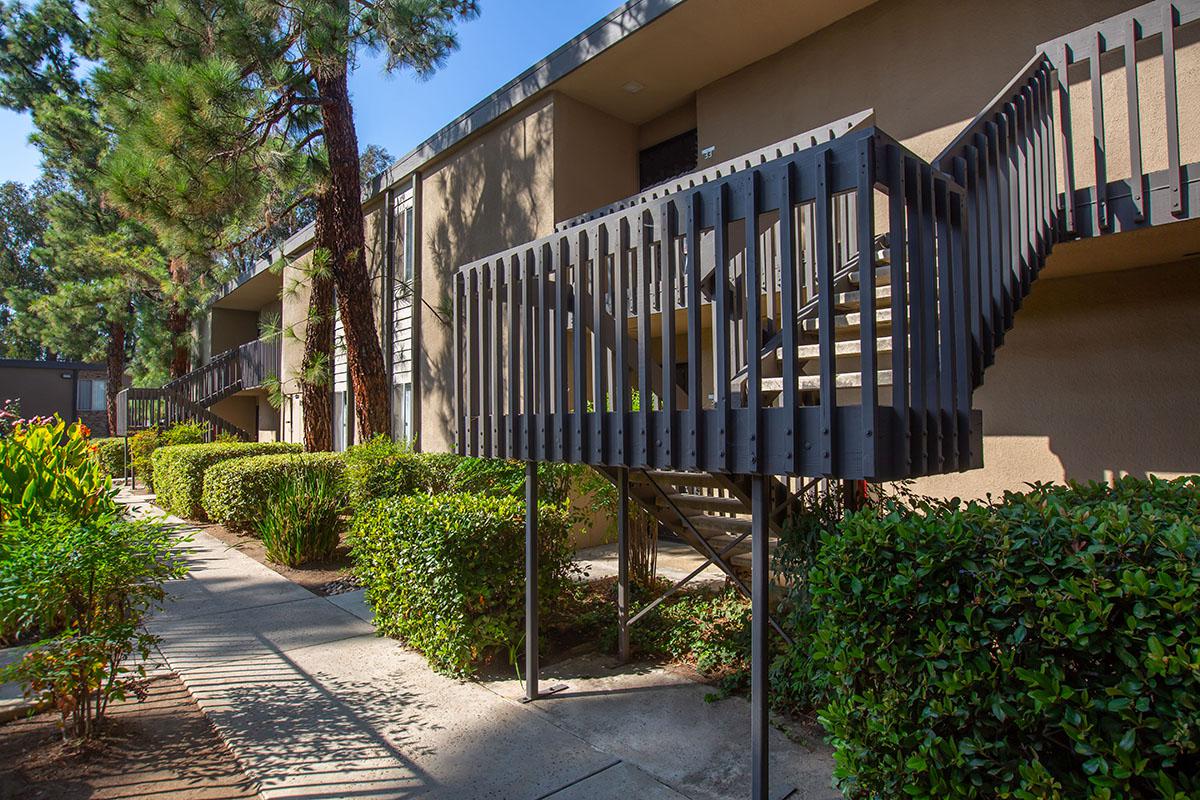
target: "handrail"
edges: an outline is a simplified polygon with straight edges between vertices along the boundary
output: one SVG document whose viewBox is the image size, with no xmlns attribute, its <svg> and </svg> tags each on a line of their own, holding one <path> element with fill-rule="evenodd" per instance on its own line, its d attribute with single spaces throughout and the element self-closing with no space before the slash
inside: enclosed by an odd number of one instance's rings
<svg viewBox="0 0 1200 800">
<path fill-rule="evenodd" d="M 168 427 L 179 422 L 202 422 L 207 424 L 206 441 L 211 441 L 219 434 L 233 435 L 244 440 L 255 438 L 247 431 L 204 408 L 192 403 L 173 391 L 160 388 L 129 388 L 121 391 L 118 396 L 118 426 L 117 435 L 128 435 L 140 430 Z"/>
</svg>

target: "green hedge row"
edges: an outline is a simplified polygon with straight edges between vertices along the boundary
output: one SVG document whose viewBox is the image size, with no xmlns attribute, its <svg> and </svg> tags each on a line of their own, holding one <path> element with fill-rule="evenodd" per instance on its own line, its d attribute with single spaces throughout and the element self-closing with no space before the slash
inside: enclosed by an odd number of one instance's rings
<svg viewBox="0 0 1200 800">
<path fill-rule="evenodd" d="M 1115 486 L 1035 486 L 1025 494 L 1008 494 L 996 505 L 927 502 L 912 510 L 896 503 L 852 515 L 822 541 L 810 581 L 816 637 L 808 643 L 826 700 L 820 717 L 836 749 L 836 775 L 848 797 L 1183 798 L 1200 794 L 1200 478 L 1122 482 Z"/>
<path fill-rule="evenodd" d="M 298 444 L 275 442 L 256 443 L 252 442 L 217 443 L 177 445 L 157 448 L 153 453 L 152 459 L 158 505 L 170 513 L 184 518 L 203 519 L 202 497 L 205 471 L 218 462 L 235 458 L 276 453 L 299 453 L 303 448 Z"/>
<path fill-rule="evenodd" d="M 464 494 L 417 494 L 375 501 L 355 514 L 348 538 L 357 576 L 364 586 L 379 632 L 399 638 L 423 653 L 434 668 L 458 675 L 468 674 L 482 657 L 498 648 L 513 658 L 522 641 L 524 613 L 524 504 L 514 498 Z M 572 569 L 567 516 L 560 507 L 546 505 L 540 509 L 540 540 L 539 584 L 541 604 L 548 610 L 565 592 Z"/>
<path fill-rule="evenodd" d="M 90 441 L 95 448 L 94 456 L 104 471 L 111 477 L 120 477 L 124 475 L 126 458 L 125 453 L 125 440 L 121 437 L 112 437 L 108 438 L 95 438 Z"/>
<path fill-rule="evenodd" d="M 248 529 L 256 520 L 261 519 L 271 495 L 281 480 L 307 473 L 326 472 L 340 484 L 344 473 L 345 464 L 341 453 L 320 452 L 316 453 L 276 453 L 233 458 L 213 464 L 204 472 L 201 506 L 208 520 L 236 529 Z"/>
</svg>

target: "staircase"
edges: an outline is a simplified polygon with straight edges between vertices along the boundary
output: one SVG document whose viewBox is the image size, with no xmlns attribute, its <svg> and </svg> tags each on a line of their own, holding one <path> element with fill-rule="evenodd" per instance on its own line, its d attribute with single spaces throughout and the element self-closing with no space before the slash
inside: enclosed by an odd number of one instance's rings
<svg viewBox="0 0 1200 800">
<path fill-rule="evenodd" d="M 221 435 L 232 435 L 244 441 L 252 441 L 256 436 L 209 410 L 211 406 L 245 389 L 261 386 L 270 376 L 278 376 L 280 368 L 280 350 L 278 341 L 255 340 L 217 355 L 206 364 L 157 388 L 133 388 L 124 390 L 118 398 L 118 436 L 153 427 L 166 427 L 181 422 L 206 423 L 208 440 Z"/>
</svg>

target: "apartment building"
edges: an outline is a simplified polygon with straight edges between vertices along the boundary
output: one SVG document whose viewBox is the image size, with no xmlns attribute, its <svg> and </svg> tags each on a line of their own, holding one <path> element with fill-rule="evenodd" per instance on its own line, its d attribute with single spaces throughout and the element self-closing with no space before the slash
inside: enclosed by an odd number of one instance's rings
<svg viewBox="0 0 1200 800">
<path fill-rule="evenodd" d="M 626 207 L 643 191 L 713 179 L 752 153 L 756 160 L 873 127 L 922 161 L 933 162 L 1041 51 L 1049 56 L 1058 196 L 1065 201 L 1064 169 L 1069 162 L 1075 227 L 1055 243 L 971 401 L 982 415 L 981 448 L 965 470 L 924 476 L 920 484 L 928 491 L 978 497 L 1033 480 L 1104 479 L 1121 474 L 1197 472 L 1200 433 L 1179 419 L 1195 403 L 1200 242 L 1193 198 L 1200 150 L 1200 58 L 1194 2 L 1138 4 L 1120 0 L 1068 0 L 1056 3 L 913 0 L 759 0 L 637 0 L 626 4 L 467 111 L 377 178 L 365 197 L 369 268 L 376 286 L 381 337 L 393 382 L 393 428 L 425 450 L 452 450 L 456 443 L 455 276 L 461 267 L 553 235 L 608 208 Z M 265 258 L 213 303 L 205 331 L 205 355 L 214 361 L 256 340 L 269 317 L 300 324 L 307 299 L 302 287 L 290 293 L 295 268 L 273 275 Z M 295 376 L 301 357 L 299 344 L 279 344 L 285 403 L 277 410 L 246 380 L 208 395 L 209 410 L 253 437 L 299 439 L 302 430 Z M 1150 214 L 1090 226 L 1096 207 L 1116 214 L 1134 188 L 1147 208 L 1158 201 L 1164 174 L 1176 169 L 1170 225 Z M 354 441 L 353 409 L 343 355 L 335 359 L 334 407 L 338 446 Z M 311 246 L 311 230 L 302 230 L 283 245 L 282 255 L 302 264 Z M 853 220 L 831 233 L 842 261 L 852 257 Z M 713 396 L 714 348 L 701 348 L 706 396 Z M 1170 47 L 1143 23 L 1170 17 Z M 652 316 L 648 344 L 657 351 L 662 318 Z M 1139 41 L 1131 65 L 1122 44 L 1130 31 Z M 1061 123 L 1064 109 L 1073 138 L 1066 154 Z M 858 391 L 839 382 L 837 394 L 850 403 Z M 686 313 L 678 306 L 677 337 L 686 325 Z M 1065 57 L 1067 91 L 1057 89 Z M 747 366 L 728 361 L 731 377 Z"/>
</svg>

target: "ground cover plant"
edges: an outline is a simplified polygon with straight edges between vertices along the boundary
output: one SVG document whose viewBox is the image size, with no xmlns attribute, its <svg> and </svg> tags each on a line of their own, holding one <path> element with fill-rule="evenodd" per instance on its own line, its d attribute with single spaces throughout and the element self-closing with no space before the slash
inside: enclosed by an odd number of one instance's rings
<svg viewBox="0 0 1200 800">
<path fill-rule="evenodd" d="M 57 417 L 16 423 L 9 434 L 0 439 L 0 521 L 31 519 L 46 513 L 58 511 L 81 518 L 113 508 L 111 481 L 94 458 L 87 427 L 78 422 L 69 424 Z"/>
<path fill-rule="evenodd" d="M 201 504 L 206 518 L 233 530 L 249 530 L 262 518 L 268 505 L 278 493 L 279 485 L 289 480 L 316 474 L 327 474 L 330 481 L 311 484 L 327 494 L 335 490 L 342 499 L 340 506 L 345 506 L 345 463 L 341 453 L 292 453 L 288 452 L 240 457 L 218 462 L 204 471 Z"/>
<path fill-rule="evenodd" d="M 1114 486 L 1035 486 L 991 504 L 925 501 L 914 508 L 895 501 L 849 516 L 834 534 L 824 535 L 812 574 L 814 672 L 825 674 L 822 720 L 836 749 L 836 776 L 848 797 L 1189 798 L 1200 794 L 1200 493 L 1200 478 L 1171 481 L 1123 479 Z"/>
<path fill-rule="evenodd" d="M 157 502 L 164 510 L 181 517 L 192 519 L 203 519 L 202 497 L 205 471 L 218 462 L 235 458 L 276 453 L 299 453 L 302 447 L 298 444 L 275 442 L 214 442 L 203 444 L 187 444 L 157 448 L 152 457 L 156 479 Z"/>
<path fill-rule="evenodd" d="M 264 545 L 268 558 L 283 565 L 293 567 L 330 557 L 338 546 L 347 502 L 340 469 L 328 469 L 328 462 L 302 466 L 298 457 L 288 456 L 298 462 L 270 472 L 271 482 L 265 489 L 265 502 L 254 526 Z"/>
</svg>

